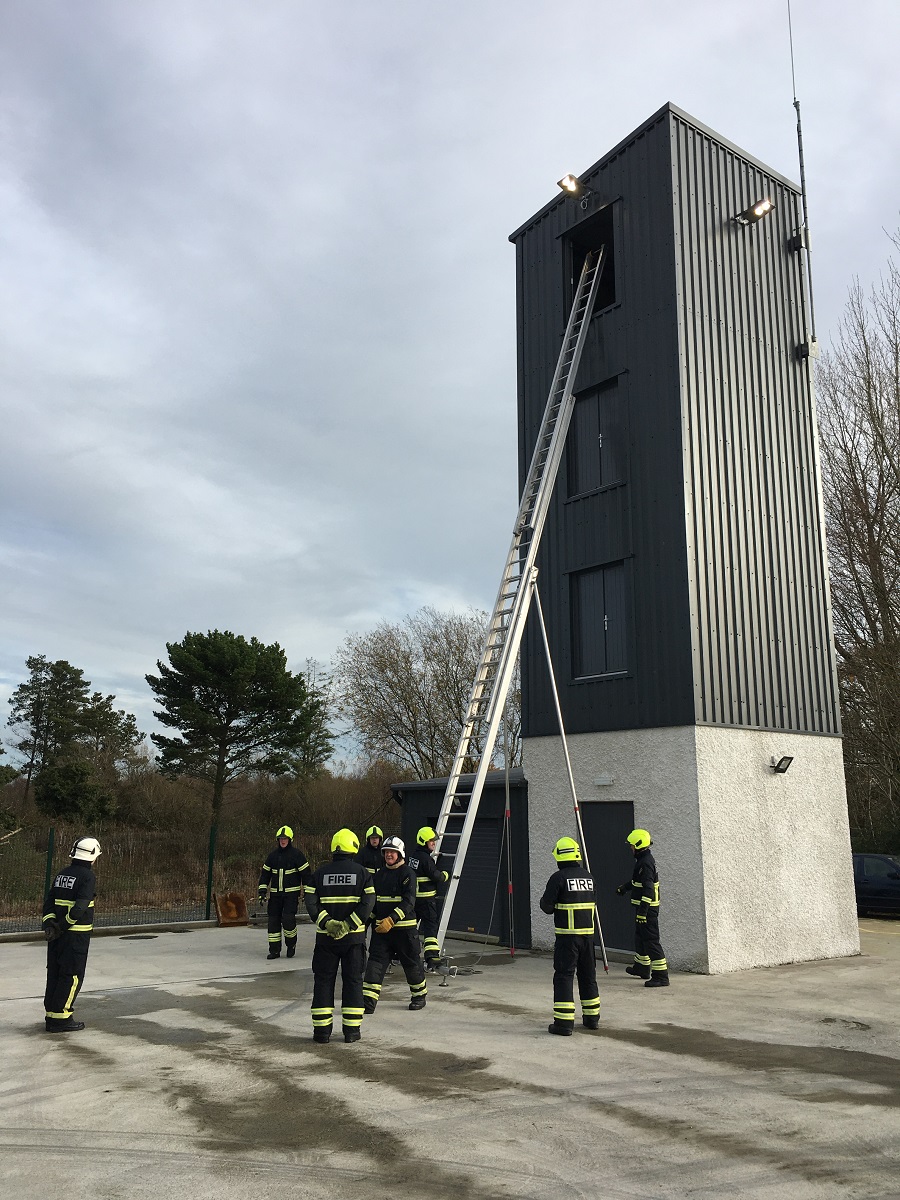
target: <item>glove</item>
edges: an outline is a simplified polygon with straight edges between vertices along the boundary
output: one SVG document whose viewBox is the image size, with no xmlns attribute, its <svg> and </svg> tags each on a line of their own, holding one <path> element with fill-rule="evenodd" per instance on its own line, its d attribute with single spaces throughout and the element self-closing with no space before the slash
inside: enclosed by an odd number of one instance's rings
<svg viewBox="0 0 900 1200">
<path fill-rule="evenodd" d="M 376 923 L 375 928 L 376 932 L 381 934 L 388 933 L 394 926 L 394 919 L 388 916 L 381 919 Z"/>
<path fill-rule="evenodd" d="M 330 919 L 324 923 L 324 930 L 327 935 L 336 940 L 339 940 L 350 933 L 349 923 L 335 919 Z"/>
<path fill-rule="evenodd" d="M 620 896 L 624 895 L 629 889 L 629 885 L 620 885 L 616 890 L 616 894 Z"/>
<path fill-rule="evenodd" d="M 263 904 L 267 903 L 267 893 L 263 890 L 258 891 L 258 903 Z"/>
<path fill-rule="evenodd" d="M 636 916 L 636 923 L 646 923 L 647 918 L 645 914 L 638 913 Z"/>
<path fill-rule="evenodd" d="M 43 930 L 45 938 L 49 943 L 61 937 L 62 931 L 58 923 L 55 919 L 50 919 L 43 924 Z"/>
</svg>

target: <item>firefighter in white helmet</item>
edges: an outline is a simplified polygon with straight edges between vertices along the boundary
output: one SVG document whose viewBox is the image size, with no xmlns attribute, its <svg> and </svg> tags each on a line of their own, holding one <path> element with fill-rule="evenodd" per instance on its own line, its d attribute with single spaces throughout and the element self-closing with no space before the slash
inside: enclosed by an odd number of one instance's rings
<svg viewBox="0 0 900 1200">
<path fill-rule="evenodd" d="M 405 845 L 400 838 L 392 836 L 385 839 L 382 846 L 383 865 L 374 875 L 375 903 L 372 918 L 374 928 L 363 987 L 365 1012 L 373 1013 L 380 996 L 383 979 L 392 957 L 396 956 L 404 970 L 411 994 L 409 1009 L 415 1011 L 425 1007 L 427 988 L 415 915 L 416 893 L 416 877 L 406 860 Z"/>
<path fill-rule="evenodd" d="M 100 843 L 93 836 L 77 838 L 70 849 L 70 865 L 56 875 L 44 901 L 42 925 L 48 943 L 46 992 L 44 997 L 45 1027 L 48 1032 L 70 1032 L 84 1029 L 84 1023 L 73 1018 L 73 1004 L 83 984 L 93 923 L 96 880 L 93 865 L 101 853 Z"/>
</svg>

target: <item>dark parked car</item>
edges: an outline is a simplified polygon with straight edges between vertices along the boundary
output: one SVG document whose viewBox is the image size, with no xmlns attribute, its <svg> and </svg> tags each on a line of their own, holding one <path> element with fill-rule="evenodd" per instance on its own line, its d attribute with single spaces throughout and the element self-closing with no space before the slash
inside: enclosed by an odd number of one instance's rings
<svg viewBox="0 0 900 1200">
<path fill-rule="evenodd" d="M 879 854 L 853 854 L 857 911 L 860 915 L 869 912 L 900 913 L 900 860 L 894 856 Z"/>
</svg>

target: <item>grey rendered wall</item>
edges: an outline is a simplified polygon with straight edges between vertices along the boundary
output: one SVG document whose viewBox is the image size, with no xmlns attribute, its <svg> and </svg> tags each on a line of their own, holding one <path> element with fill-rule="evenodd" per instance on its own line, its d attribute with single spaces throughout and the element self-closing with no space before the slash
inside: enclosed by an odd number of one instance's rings
<svg viewBox="0 0 900 1200">
<path fill-rule="evenodd" d="M 661 880 L 661 929 L 664 948 L 673 970 L 722 973 L 759 966 L 857 954 L 859 946 L 839 739 L 808 735 L 691 726 L 647 731 L 615 731 L 571 736 L 569 747 L 578 795 L 601 800 L 626 800 L 634 804 L 636 825 L 650 829 Z M 548 947 L 553 943 L 552 920 L 539 911 L 536 904 L 553 869 L 552 847 L 558 837 L 575 831 L 559 738 L 545 737 L 524 741 L 524 764 L 529 782 L 529 812 L 532 853 L 532 939 L 535 946 Z M 774 775 L 768 763 L 784 754 L 795 756 L 787 775 Z M 613 780 L 599 788 L 594 781 L 602 776 Z"/>
</svg>

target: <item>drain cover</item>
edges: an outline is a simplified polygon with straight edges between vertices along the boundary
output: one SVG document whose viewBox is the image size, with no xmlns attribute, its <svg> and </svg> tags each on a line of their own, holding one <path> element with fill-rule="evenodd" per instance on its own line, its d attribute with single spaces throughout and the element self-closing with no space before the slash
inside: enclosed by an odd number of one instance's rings
<svg viewBox="0 0 900 1200">
<path fill-rule="evenodd" d="M 134 934 L 132 935 L 122 935 L 119 940 L 150 940 L 154 939 L 159 935 L 155 934 Z"/>
</svg>

